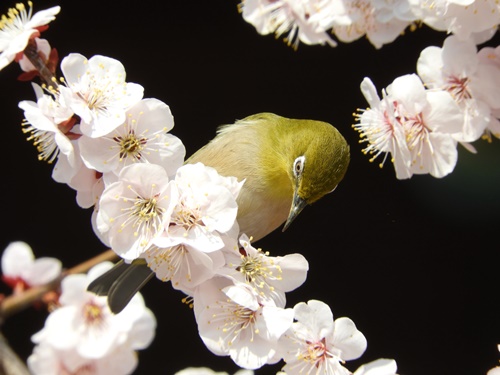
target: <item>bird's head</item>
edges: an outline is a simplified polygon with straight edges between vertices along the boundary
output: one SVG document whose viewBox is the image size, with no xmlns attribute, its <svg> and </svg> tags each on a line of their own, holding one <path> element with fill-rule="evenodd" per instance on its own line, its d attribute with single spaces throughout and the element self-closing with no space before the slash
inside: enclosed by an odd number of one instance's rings
<svg viewBox="0 0 500 375">
<path fill-rule="evenodd" d="M 267 139 L 268 144 L 266 149 L 272 150 L 264 162 L 267 166 L 270 179 L 279 179 L 281 175 L 288 179 L 288 184 L 278 181 L 270 185 L 276 194 L 292 194 L 292 202 L 289 214 L 283 229 L 285 231 L 306 205 L 311 204 L 335 189 L 345 175 L 350 159 L 349 147 L 345 139 L 336 128 L 325 122 L 309 120 L 290 119 L 268 113 L 256 115 L 273 125 Z"/>
</svg>

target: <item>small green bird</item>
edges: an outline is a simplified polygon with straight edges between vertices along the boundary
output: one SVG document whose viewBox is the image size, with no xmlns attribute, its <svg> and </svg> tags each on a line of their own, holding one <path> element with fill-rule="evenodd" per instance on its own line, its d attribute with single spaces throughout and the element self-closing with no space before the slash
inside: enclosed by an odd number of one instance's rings
<svg viewBox="0 0 500 375">
<path fill-rule="evenodd" d="M 246 179 L 237 199 L 238 207 L 237 219 L 241 233 L 245 233 L 256 241 L 267 235 L 284 223 L 284 232 L 307 204 L 311 204 L 335 189 L 346 173 L 350 158 L 349 147 L 346 141 L 337 129 L 328 123 L 311 120 L 290 119 L 270 113 L 261 113 L 241 119 L 234 124 L 221 126 L 218 130 L 215 138 L 190 157 L 185 163 L 200 163 L 215 168 L 221 176 L 234 176 L 240 181 Z M 120 260 L 115 267 L 95 280 L 89 285 L 88 290 L 99 295 L 107 295 L 111 311 L 118 313 L 127 305 L 130 300 L 154 275 L 142 259 L 129 264 Z"/>
</svg>

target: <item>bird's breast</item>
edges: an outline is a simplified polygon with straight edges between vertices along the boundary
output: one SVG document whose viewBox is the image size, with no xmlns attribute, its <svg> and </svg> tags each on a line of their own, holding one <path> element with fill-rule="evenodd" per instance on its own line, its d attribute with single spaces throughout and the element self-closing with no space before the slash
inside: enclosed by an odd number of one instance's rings
<svg viewBox="0 0 500 375">
<path fill-rule="evenodd" d="M 249 187 L 244 186 L 238 198 L 238 215 L 237 219 L 240 229 L 240 233 L 245 233 L 255 241 L 265 236 L 276 229 L 286 221 L 290 210 L 292 200 L 292 196 L 279 198 L 270 196 L 266 191 L 261 191 L 253 190 Z"/>
</svg>

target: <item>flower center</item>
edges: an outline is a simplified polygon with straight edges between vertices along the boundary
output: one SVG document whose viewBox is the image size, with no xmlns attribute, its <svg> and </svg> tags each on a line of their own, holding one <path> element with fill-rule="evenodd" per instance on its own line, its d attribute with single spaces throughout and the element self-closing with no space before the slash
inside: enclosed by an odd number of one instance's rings
<svg viewBox="0 0 500 375">
<path fill-rule="evenodd" d="M 95 301 L 90 301 L 83 306 L 83 314 L 84 320 L 86 325 L 90 326 L 97 325 L 101 325 L 104 320 L 104 316 L 102 306 Z"/>
<path fill-rule="evenodd" d="M 251 337 L 247 340 L 253 341 L 254 334 L 258 334 L 259 330 L 255 328 L 255 324 L 259 310 L 253 310 L 247 307 L 242 306 L 229 299 L 225 301 L 217 301 L 214 305 L 210 305 L 210 309 L 215 312 L 212 316 L 212 320 L 209 321 L 209 324 L 216 324 L 218 329 L 224 333 L 224 340 L 228 340 L 228 344 L 231 345 L 246 331 Z"/>
<path fill-rule="evenodd" d="M 162 219 L 165 209 L 158 204 L 161 198 L 159 192 L 151 196 L 146 198 L 142 196 L 138 193 L 131 206 L 130 206 L 122 210 L 127 213 L 128 217 L 121 225 L 121 230 L 127 226 L 132 224 L 132 228 L 135 228 L 134 236 L 141 236 L 147 238 L 161 230 Z M 154 183 L 151 188 L 157 188 Z M 128 189 L 133 189 L 130 185 Z"/>
<path fill-rule="evenodd" d="M 429 141 L 429 134 L 431 131 L 426 125 L 421 112 L 415 115 L 405 114 L 396 101 L 393 106 L 396 108 L 396 119 L 404 129 L 406 138 L 406 142 L 410 151 L 416 153 L 416 156 L 421 157 L 424 147 L 428 147 L 431 153 L 433 152 L 432 145 Z"/>
<path fill-rule="evenodd" d="M 124 136 L 117 136 L 112 139 L 119 145 L 120 149 L 119 153 L 120 159 L 123 159 L 129 157 L 136 161 L 140 161 L 142 157 L 142 151 L 144 146 L 147 142 L 147 138 L 140 138 L 136 136 L 134 130 L 130 130 L 129 133 Z"/>
<path fill-rule="evenodd" d="M 319 367 L 321 363 L 328 359 L 332 358 L 335 356 L 328 351 L 325 337 L 323 339 L 317 342 L 313 342 L 307 341 L 307 348 L 305 352 L 301 354 L 301 359 L 315 366 L 315 367 Z"/>
<path fill-rule="evenodd" d="M 196 208 L 191 208 L 186 205 L 184 201 L 181 201 L 177 206 L 172 217 L 172 224 L 182 226 L 187 232 L 193 227 L 197 225 L 204 226 L 204 224 L 201 219 L 201 214 L 199 208 L 195 207 Z"/>
<path fill-rule="evenodd" d="M 458 77 L 452 76 L 448 78 L 447 83 L 445 86 L 445 90 L 448 91 L 457 102 L 461 102 L 466 99 L 470 99 L 472 96 L 468 88 L 469 81 L 471 80 L 467 77 L 460 78 Z"/>
<path fill-rule="evenodd" d="M 148 222 L 153 220 L 164 211 L 162 208 L 158 206 L 158 202 L 155 195 L 153 198 L 147 198 L 137 197 L 134 203 L 134 210 L 132 215 L 138 218 L 140 223 L 144 222 Z"/>
<path fill-rule="evenodd" d="M 89 109 L 94 112 L 106 112 L 107 108 L 107 98 L 105 94 L 105 91 L 94 86 L 91 92 L 84 94 L 79 93 L 80 97 L 85 100 Z"/>
<path fill-rule="evenodd" d="M 260 259 L 247 256 L 243 258 L 242 262 L 239 267 L 236 268 L 237 270 L 245 275 L 247 282 L 252 282 L 258 277 L 264 276 L 268 268 L 264 267 Z"/>
<path fill-rule="evenodd" d="M 269 253 L 263 253 L 261 249 L 257 249 L 258 253 L 255 255 L 249 255 L 244 248 L 240 248 L 241 258 L 241 262 L 235 269 L 243 274 L 247 283 L 252 285 L 254 288 L 258 288 L 262 290 L 261 293 L 272 292 L 274 291 L 274 287 L 268 283 L 269 281 L 282 280 L 282 271 L 280 266 L 274 263 L 274 260 L 268 257 Z"/>
</svg>

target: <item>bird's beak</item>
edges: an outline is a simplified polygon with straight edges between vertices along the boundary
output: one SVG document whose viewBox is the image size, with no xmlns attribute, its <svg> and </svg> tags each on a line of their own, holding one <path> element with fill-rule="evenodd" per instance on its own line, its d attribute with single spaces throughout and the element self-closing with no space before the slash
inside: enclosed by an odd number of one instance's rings
<svg viewBox="0 0 500 375">
<path fill-rule="evenodd" d="M 293 198 L 292 205 L 287 219 L 285 223 L 282 231 L 285 231 L 304 208 L 307 204 L 306 200 L 302 199 L 295 191 Z"/>
</svg>

